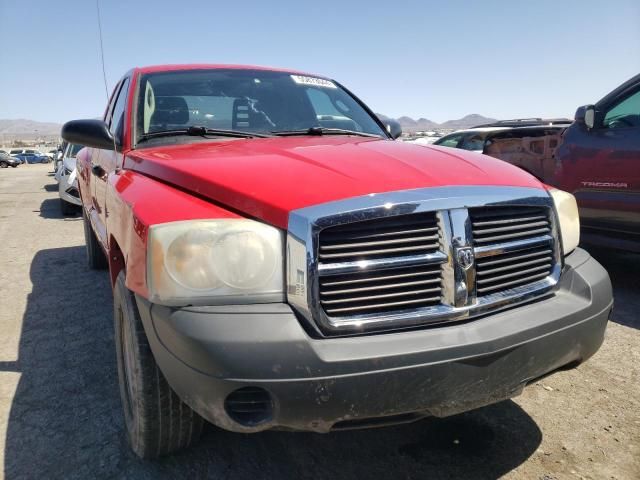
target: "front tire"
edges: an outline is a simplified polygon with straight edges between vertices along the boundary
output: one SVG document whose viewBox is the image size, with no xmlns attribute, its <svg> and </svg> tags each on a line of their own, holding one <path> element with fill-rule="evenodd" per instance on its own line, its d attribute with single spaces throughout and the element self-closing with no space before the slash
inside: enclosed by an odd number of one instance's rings
<svg viewBox="0 0 640 480">
<path fill-rule="evenodd" d="M 8 167 L 8 163 L 4 161 L 3 161 L 1 162 L 0 163 L 0 168 L 6 168 Z"/>
<path fill-rule="evenodd" d="M 107 259 L 93 231 L 89 220 L 83 210 L 83 221 L 85 242 L 86 248 L 87 262 L 90 269 L 95 270 L 105 270 L 108 266 Z"/>
<path fill-rule="evenodd" d="M 205 421 L 180 399 L 167 382 L 155 361 L 144 330 L 133 294 L 126 288 L 124 272 L 118 275 L 114 288 L 114 324 L 120 393 L 129 442 L 135 454 L 144 459 L 154 458 L 181 450 L 198 441 Z"/>
<path fill-rule="evenodd" d="M 68 216 L 73 215 L 77 212 L 76 211 L 75 205 L 72 204 L 62 199 L 60 199 L 60 209 L 63 216 Z"/>
</svg>

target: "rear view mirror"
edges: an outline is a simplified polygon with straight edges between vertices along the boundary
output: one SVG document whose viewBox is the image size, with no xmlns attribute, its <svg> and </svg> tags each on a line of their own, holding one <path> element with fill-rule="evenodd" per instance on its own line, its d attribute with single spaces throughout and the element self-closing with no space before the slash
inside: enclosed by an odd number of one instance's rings
<svg viewBox="0 0 640 480">
<path fill-rule="evenodd" d="M 70 143 L 83 145 L 89 147 L 110 150 L 115 150 L 115 143 L 114 138 L 105 122 L 101 120 L 91 119 L 86 120 L 75 120 L 65 123 L 62 128 L 61 135 L 64 140 Z"/>
<path fill-rule="evenodd" d="M 387 119 L 383 121 L 383 123 L 387 131 L 394 140 L 401 136 L 402 130 L 401 125 L 395 120 L 391 119 Z"/>
<path fill-rule="evenodd" d="M 574 119 L 576 123 L 583 125 L 590 129 L 594 128 L 595 122 L 595 109 L 594 105 L 586 105 L 578 108 L 575 115 Z"/>
</svg>

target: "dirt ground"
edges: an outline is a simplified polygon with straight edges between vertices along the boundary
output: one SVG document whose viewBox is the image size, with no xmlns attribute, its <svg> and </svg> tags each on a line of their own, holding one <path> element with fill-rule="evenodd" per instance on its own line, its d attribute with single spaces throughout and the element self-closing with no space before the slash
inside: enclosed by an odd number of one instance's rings
<svg viewBox="0 0 640 480">
<path fill-rule="evenodd" d="M 85 266 L 81 218 L 61 216 L 50 165 L 31 165 L 0 170 L 0 466 L 0 475 L 9 478 L 207 478 L 246 479 L 279 478 L 312 479 L 493 479 L 640 479 L 640 255 L 599 251 L 591 252 L 608 268 L 614 282 L 616 305 L 603 347 L 591 360 L 577 369 L 557 374 L 527 388 L 522 397 L 448 419 L 428 419 L 407 425 L 377 429 L 319 434 L 272 432 L 254 435 L 233 434 L 208 427 L 201 443 L 190 451 L 156 462 L 141 462 L 128 450 L 118 396 L 112 325 L 111 294 L 106 273 L 89 271 Z"/>
</svg>

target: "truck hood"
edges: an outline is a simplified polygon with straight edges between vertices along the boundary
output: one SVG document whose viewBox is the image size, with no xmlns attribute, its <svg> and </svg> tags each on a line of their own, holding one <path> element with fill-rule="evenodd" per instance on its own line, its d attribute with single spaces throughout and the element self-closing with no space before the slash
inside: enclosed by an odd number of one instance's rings
<svg viewBox="0 0 640 480">
<path fill-rule="evenodd" d="M 281 137 L 193 143 L 131 150 L 126 156 L 124 167 L 210 199 L 231 209 L 282 228 L 287 228 L 289 212 L 296 209 L 332 201 L 375 193 L 430 187 L 470 185 L 491 186 L 511 186 L 543 188 L 541 183 L 523 170 L 496 159 L 475 153 L 443 147 L 412 145 L 398 141 L 342 136 L 319 136 L 315 137 Z"/>
</svg>

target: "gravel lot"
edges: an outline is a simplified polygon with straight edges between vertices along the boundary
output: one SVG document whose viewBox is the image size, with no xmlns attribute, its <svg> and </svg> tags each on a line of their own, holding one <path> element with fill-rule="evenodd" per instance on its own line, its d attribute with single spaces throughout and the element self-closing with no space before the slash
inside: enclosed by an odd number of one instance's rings
<svg viewBox="0 0 640 480">
<path fill-rule="evenodd" d="M 200 444 L 188 452 L 153 463 L 140 462 L 129 450 L 124 436 L 117 386 L 111 307 L 111 293 L 106 273 L 90 272 L 85 266 L 81 218 L 61 216 L 50 165 L 33 165 L 0 171 L 0 362 L 0 461 L 5 478 L 194 478 L 209 477 L 237 479 L 280 478 L 374 479 L 505 478 L 546 479 L 640 479 L 640 255 L 592 251 L 609 270 L 615 286 L 616 307 L 603 347 L 595 357 L 575 370 L 559 373 L 527 388 L 523 395 L 513 400 L 448 419 L 429 419 L 403 426 L 320 435 L 301 433 L 269 432 L 256 435 L 233 434 L 209 428 Z"/>
</svg>

